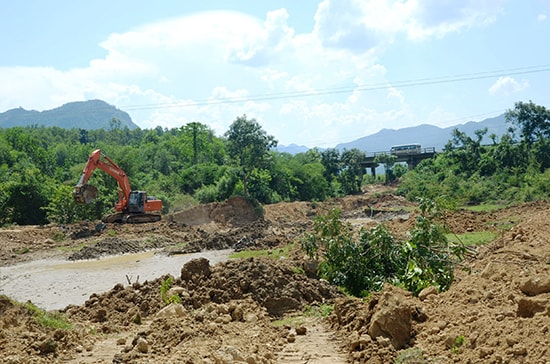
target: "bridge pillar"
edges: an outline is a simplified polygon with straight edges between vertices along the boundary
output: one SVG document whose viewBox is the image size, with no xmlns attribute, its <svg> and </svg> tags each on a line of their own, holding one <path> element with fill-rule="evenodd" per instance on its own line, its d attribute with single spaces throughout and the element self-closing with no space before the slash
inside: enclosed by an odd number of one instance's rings
<svg viewBox="0 0 550 364">
<path fill-rule="evenodd" d="M 370 167 L 372 176 L 374 179 L 376 176 L 376 167 L 374 166 L 372 166 Z"/>
</svg>

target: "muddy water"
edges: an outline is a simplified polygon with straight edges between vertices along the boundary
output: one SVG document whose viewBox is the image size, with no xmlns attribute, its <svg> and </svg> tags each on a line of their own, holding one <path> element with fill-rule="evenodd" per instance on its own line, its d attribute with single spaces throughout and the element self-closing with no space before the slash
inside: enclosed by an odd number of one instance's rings
<svg viewBox="0 0 550 364">
<path fill-rule="evenodd" d="M 194 258 L 203 257 L 208 259 L 212 265 L 227 259 L 232 250 L 223 250 L 219 251 L 210 251 L 192 254 L 169 256 L 162 254 L 156 254 L 155 251 L 108 257 L 96 260 L 70 262 L 63 260 L 39 260 L 8 267 L 0 267 L 0 294 L 4 294 L 20 302 L 31 301 L 38 306 L 46 310 L 61 309 L 70 304 L 82 305 L 92 293 L 102 293 L 112 288 L 116 284 L 120 283 L 126 286 L 130 280 L 133 284 L 137 280 L 142 283 L 147 280 L 151 280 L 160 277 L 165 274 L 171 274 L 175 277 L 179 276 L 183 265 Z"/>
</svg>

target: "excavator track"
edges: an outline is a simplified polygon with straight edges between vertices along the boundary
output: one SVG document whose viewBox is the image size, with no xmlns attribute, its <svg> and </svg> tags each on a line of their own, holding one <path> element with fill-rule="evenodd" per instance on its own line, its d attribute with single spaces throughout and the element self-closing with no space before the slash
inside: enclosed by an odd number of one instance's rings
<svg viewBox="0 0 550 364">
<path fill-rule="evenodd" d="M 161 215 L 156 214 L 136 213 L 128 214 L 130 213 L 116 213 L 107 215 L 102 218 L 103 223 L 143 223 L 156 222 L 161 220 Z"/>
</svg>

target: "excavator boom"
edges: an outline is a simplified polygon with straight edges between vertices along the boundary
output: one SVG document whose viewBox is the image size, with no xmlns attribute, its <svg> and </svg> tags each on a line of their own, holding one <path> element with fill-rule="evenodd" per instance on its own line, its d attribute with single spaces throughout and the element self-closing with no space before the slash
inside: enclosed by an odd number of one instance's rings
<svg viewBox="0 0 550 364">
<path fill-rule="evenodd" d="M 117 180 L 119 188 L 119 200 L 114 207 L 116 213 L 103 218 L 107 222 L 147 222 L 160 220 L 160 212 L 162 208 L 162 201 L 148 195 L 143 191 L 132 191 L 129 180 L 125 172 L 114 162 L 108 157 L 101 154 L 101 150 L 97 149 L 92 152 L 87 162 L 79 181 L 75 187 L 73 193 L 75 202 L 83 204 L 91 203 L 98 196 L 98 191 L 96 187 L 86 184 L 96 168 L 103 170 Z"/>
</svg>

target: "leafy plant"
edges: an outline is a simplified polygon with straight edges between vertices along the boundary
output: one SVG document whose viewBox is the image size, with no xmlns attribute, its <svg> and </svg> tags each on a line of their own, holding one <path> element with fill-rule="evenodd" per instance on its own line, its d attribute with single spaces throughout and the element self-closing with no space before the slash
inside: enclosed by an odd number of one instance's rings
<svg viewBox="0 0 550 364">
<path fill-rule="evenodd" d="M 176 294 L 170 295 L 169 296 L 169 292 L 173 285 L 174 279 L 170 276 L 161 282 L 160 289 L 160 294 L 162 299 L 166 304 L 177 303 L 181 303 L 182 301 L 180 296 Z"/>
<path fill-rule="evenodd" d="M 405 350 L 401 351 L 394 361 L 394 364 L 424 364 L 428 362 L 424 357 L 422 350 L 418 348 L 410 348 Z"/>
<path fill-rule="evenodd" d="M 416 295 L 424 288 L 433 285 L 441 291 L 448 289 L 453 279 L 453 271 L 455 263 L 461 260 L 467 249 L 461 244 L 449 243 L 446 237 L 443 223 L 445 201 L 422 199 L 419 205 L 421 212 L 414 227 L 410 233 L 410 239 L 406 241 L 397 241 L 382 224 L 368 230 L 355 234 L 350 224 L 344 223 L 340 218 L 340 211 L 336 209 L 317 217 L 314 222 L 314 233 L 305 233 L 301 240 L 302 248 L 311 259 L 320 261 L 318 271 L 319 275 L 333 284 L 340 286 L 347 292 L 356 296 L 365 296 L 371 291 L 380 290 L 385 282 L 404 287 Z"/>
<path fill-rule="evenodd" d="M 451 350 L 452 353 L 457 354 L 460 347 L 465 343 L 465 339 L 464 335 L 460 335 L 455 339 L 455 343 L 452 345 Z"/>
</svg>

